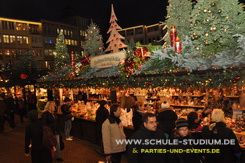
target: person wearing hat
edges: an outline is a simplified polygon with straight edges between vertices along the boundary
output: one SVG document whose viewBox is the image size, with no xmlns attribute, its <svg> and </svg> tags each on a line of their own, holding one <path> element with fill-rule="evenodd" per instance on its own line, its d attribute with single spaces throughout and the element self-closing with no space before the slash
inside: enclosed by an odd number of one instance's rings
<svg viewBox="0 0 245 163">
<path fill-rule="evenodd" d="M 97 135 L 98 143 L 101 143 L 102 137 L 101 128 L 102 130 L 102 125 L 107 118 L 108 118 L 109 114 L 109 112 L 107 108 L 108 107 L 108 103 L 104 100 L 103 100 L 99 102 L 100 105 L 96 112 L 96 127 Z"/>
<path fill-rule="evenodd" d="M 170 150 L 177 149 L 183 149 L 184 151 L 187 149 L 193 149 L 194 147 L 193 145 L 189 144 L 183 144 L 184 141 L 182 140 L 187 139 L 192 139 L 191 133 L 188 127 L 188 122 L 186 119 L 182 118 L 181 118 L 176 121 L 176 129 L 172 137 L 174 139 L 178 139 L 178 145 L 172 145 L 170 146 Z M 184 153 L 186 152 L 180 153 L 172 153 L 170 152 L 169 158 L 169 162 L 174 163 L 190 163 L 188 162 L 195 163 L 200 163 L 200 159 L 197 153 Z"/>
</svg>

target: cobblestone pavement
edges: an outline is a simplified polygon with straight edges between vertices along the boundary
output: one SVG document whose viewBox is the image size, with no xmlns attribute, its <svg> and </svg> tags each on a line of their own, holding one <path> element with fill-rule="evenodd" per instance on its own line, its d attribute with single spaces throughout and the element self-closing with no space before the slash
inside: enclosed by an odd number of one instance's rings
<svg viewBox="0 0 245 163">
<path fill-rule="evenodd" d="M 9 125 L 6 121 L 5 125 L 5 129 L 4 133 L 0 133 L 0 155 L 1 163 L 30 163 L 31 161 L 30 157 L 25 157 L 24 152 L 24 137 L 25 127 L 28 123 L 27 118 L 24 123 L 25 124 L 17 123 L 17 127 L 12 130 L 9 127 Z M 74 139 L 73 141 L 66 141 L 64 140 L 65 145 L 65 149 L 61 152 L 61 156 L 64 160 L 64 163 L 98 163 L 98 161 L 105 161 L 105 158 L 101 155 L 94 151 L 99 150 L 99 146 L 84 140 L 83 140 L 75 138 Z M 123 156 L 122 163 L 126 163 L 127 162 L 125 158 L 125 156 Z"/>
</svg>

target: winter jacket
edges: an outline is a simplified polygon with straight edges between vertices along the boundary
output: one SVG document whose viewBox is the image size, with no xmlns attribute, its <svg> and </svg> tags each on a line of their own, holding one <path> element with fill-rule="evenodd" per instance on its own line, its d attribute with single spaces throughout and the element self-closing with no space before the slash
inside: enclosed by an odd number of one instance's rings
<svg viewBox="0 0 245 163">
<path fill-rule="evenodd" d="M 96 122 L 97 126 L 101 128 L 103 123 L 104 123 L 104 121 L 108 118 L 109 114 L 108 110 L 104 107 L 99 107 L 97 111 L 96 112 Z"/>
<path fill-rule="evenodd" d="M 4 104 L 5 102 L 6 108 L 5 112 L 8 116 L 9 115 L 14 111 L 14 101 L 13 97 L 9 97 L 4 99 Z"/>
<path fill-rule="evenodd" d="M 29 153 L 30 150 L 29 145 L 32 144 L 32 145 L 31 149 L 35 151 L 41 151 L 43 150 L 42 141 L 42 125 L 40 121 L 36 121 L 34 122 L 30 122 L 30 124 L 26 127 L 25 134 L 25 153 Z"/>
<path fill-rule="evenodd" d="M 182 152 L 184 153 L 173 152 L 171 152 L 175 150 L 175 149 L 179 150 L 180 149 L 185 150 L 194 149 L 194 146 L 190 144 L 182 144 L 181 141 L 182 143 L 184 139 L 192 139 L 194 138 L 190 135 L 188 135 L 185 137 L 178 136 L 175 134 L 170 138 L 173 139 L 178 139 L 178 145 L 171 145 L 170 148 L 171 151 L 168 158 L 168 163 L 200 163 L 200 159 L 198 154 L 196 153 L 190 153 Z"/>
<path fill-rule="evenodd" d="M 175 127 L 175 122 L 177 119 L 177 115 L 173 110 L 169 110 L 161 111 L 162 110 L 158 111 L 158 114 L 157 119 L 159 123 L 159 129 L 160 129 L 164 130 L 162 131 L 168 134 L 169 135 L 171 135 L 173 131 L 173 130 Z"/>
<path fill-rule="evenodd" d="M 137 111 L 138 110 L 134 111 L 132 120 L 134 129 L 134 131 L 137 131 L 139 129 L 143 122 L 142 123 L 142 118 L 143 114 L 139 112 Z"/>
<path fill-rule="evenodd" d="M 71 109 L 70 111 L 70 106 L 66 104 L 65 104 L 61 106 L 61 112 L 62 110 L 64 120 L 66 121 L 72 118 Z"/>
<path fill-rule="evenodd" d="M 102 127 L 102 136 L 104 149 L 104 153 L 108 155 L 114 153 L 124 152 L 126 149 L 126 144 L 117 144 L 116 140 L 121 140 L 126 139 L 126 137 L 123 130 L 123 126 L 121 122 L 118 124 L 112 116 L 109 116 L 103 124 Z"/>
<path fill-rule="evenodd" d="M 152 149 L 156 149 L 163 150 L 163 149 L 167 150 L 168 148 L 168 146 L 166 146 L 158 144 L 145 145 L 143 144 L 129 144 L 128 147 L 128 162 L 131 163 L 162 163 L 167 162 L 167 156 L 164 152 L 160 153 L 148 153 L 142 152 L 142 153 L 140 152 L 144 150 L 146 151 Z M 130 138 L 130 140 L 141 140 L 142 142 L 143 143 L 147 141 L 154 140 L 166 139 L 164 132 L 163 132 L 160 130 L 155 131 L 151 131 L 144 127 L 143 124 L 142 124 L 139 130 L 134 133 Z"/>
<path fill-rule="evenodd" d="M 52 131 L 54 135 L 58 135 L 59 133 L 58 121 L 57 117 L 53 116 L 50 112 L 46 111 L 42 114 L 42 121 L 44 126 L 46 126 L 50 127 L 50 128 Z"/>
<path fill-rule="evenodd" d="M 5 104 L 3 100 L 0 100 L 0 116 L 4 116 L 5 112 L 6 114 L 6 109 L 7 109 Z"/>
<path fill-rule="evenodd" d="M 99 139 L 99 141 L 101 141 L 102 135 L 101 131 L 102 127 L 102 125 L 107 118 L 108 118 L 109 114 L 108 110 L 104 107 L 102 105 L 101 108 L 100 106 L 96 112 L 96 129 L 97 135 Z"/>
<path fill-rule="evenodd" d="M 215 163 L 219 162 L 226 163 L 232 163 L 237 161 L 235 154 L 240 154 L 241 150 L 236 137 L 234 133 L 231 129 L 227 128 L 225 123 L 221 122 L 217 122 L 213 128 L 210 131 L 209 126 L 204 126 L 202 130 L 202 137 L 205 139 L 217 139 L 223 141 L 226 139 L 229 140 L 234 139 L 235 141 L 235 145 L 207 145 L 206 148 L 215 149 L 220 149 L 220 153 L 216 154 L 205 154 L 206 161 L 210 163 Z"/>
</svg>

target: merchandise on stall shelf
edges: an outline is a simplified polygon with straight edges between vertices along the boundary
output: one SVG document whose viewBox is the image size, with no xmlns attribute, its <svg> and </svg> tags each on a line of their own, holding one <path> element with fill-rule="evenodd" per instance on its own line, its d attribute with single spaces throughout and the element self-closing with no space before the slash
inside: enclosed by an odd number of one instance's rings
<svg viewBox="0 0 245 163">
<path fill-rule="evenodd" d="M 121 109 L 122 112 L 120 118 L 123 125 L 124 126 L 132 126 L 133 125 L 132 120 L 133 115 L 133 111 L 132 107 L 128 113 L 127 110 L 128 109 Z"/>
<path fill-rule="evenodd" d="M 95 120 L 96 112 L 97 108 L 98 110 L 99 105 L 98 103 L 92 102 L 87 102 L 85 106 L 85 104 L 84 101 L 78 101 L 78 103 L 73 104 L 71 107 L 71 108 L 73 115 L 74 115 L 86 118 L 86 119 L 90 119 Z"/>
</svg>

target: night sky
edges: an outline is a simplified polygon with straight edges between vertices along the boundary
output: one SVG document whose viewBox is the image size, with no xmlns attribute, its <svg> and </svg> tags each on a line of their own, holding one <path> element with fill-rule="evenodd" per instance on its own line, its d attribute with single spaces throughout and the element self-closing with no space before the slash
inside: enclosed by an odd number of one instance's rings
<svg viewBox="0 0 245 163">
<path fill-rule="evenodd" d="M 139 25 L 148 25 L 157 23 L 164 20 L 166 13 L 167 0 L 1 0 L 0 11 L 0 17 L 12 18 L 26 20 L 39 21 L 40 19 L 57 20 L 61 19 L 62 13 L 62 9 L 66 7 L 68 3 L 71 8 L 74 8 L 76 15 L 91 19 L 100 27 L 103 34 L 108 30 L 109 26 L 109 21 L 111 9 L 111 4 L 114 4 L 114 9 L 118 19 L 118 23 L 122 28 L 134 26 Z"/>
</svg>

